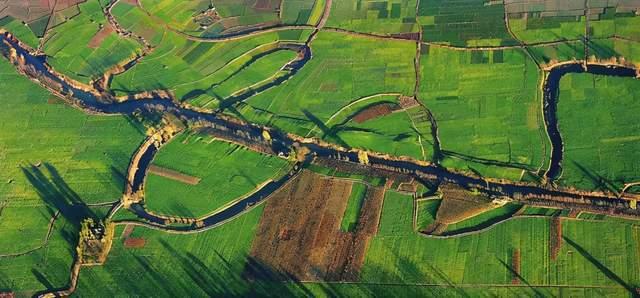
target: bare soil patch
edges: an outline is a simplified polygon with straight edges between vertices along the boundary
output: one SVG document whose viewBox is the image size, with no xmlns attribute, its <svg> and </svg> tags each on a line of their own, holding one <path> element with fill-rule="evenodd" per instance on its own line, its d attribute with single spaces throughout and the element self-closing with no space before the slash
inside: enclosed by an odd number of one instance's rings
<svg viewBox="0 0 640 298">
<path fill-rule="evenodd" d="M 395 109 L 395 105 L 385 103 L 379 104 L 368 107 L 358 112 L 352 119 L 357 123 L 362 123 L 366 121 L 387 115 L 392 113 Z"/>
<path fill-rule="evenodd" d="M 256 1 L 253 7 L 255 10 L 268 11 L 273 11 L 279 8 L 280 1 L 278 0 L 256 0 Z"/>
<path fill-rule="evenodd" d="M 273 195 L 267 202 L 251 251 L 252 262 L 275 271 L 284 273 L 272 278 L 283 280 L 299 280 L 310 281 L 329 280 L 333 281 L 346 280 L 356 280 L 363 262 L 369 240 L 376 232 L 379 219 L 384 191 L 382 188 L 370 188 L 364 201 L 357 227 L 354 232 L 341 232 L 340 225 L 351 190 L 352 183 L 348 181 L 324 177 L 308 171 L 304 171 L 294 181 Z M 258 278 L 255 266 L 247 265 L 245 275 L 250 278 Z"/>
<path fill-rule="evenodd" d="M 150 173 L 170 179 L 178 181 L 184 183 L 192 185 L 196 185 L 200 182 L 201 178 L 192 176 L 176 171 L 161 167 L 152 165 L 148 169 Z"/>
<path fill-rule="evenodd" d="M 129 237 L 132 233 L 135 227 L 134 225 L 128 224 L 125 227 L 121 236 L 121 238 L 125 239 L 129 238 Z"/>
<path fill-rule="evenodd" d="M 124 240 L 124 244 L 125 248 L 141 248 L 145 246 L 146 244 L 146 239 L 142 238 L 128 238 Z"/>
<path fill-rule="evenodd" d="M 109 23 L 108 23 L 102 27 L 93 37 L 88 44 L 89 48 L 98 48 L 104 40 L 106 38 L 113 32 L 114 32 L 113 28 L 111 27 Z"/>
</svg>

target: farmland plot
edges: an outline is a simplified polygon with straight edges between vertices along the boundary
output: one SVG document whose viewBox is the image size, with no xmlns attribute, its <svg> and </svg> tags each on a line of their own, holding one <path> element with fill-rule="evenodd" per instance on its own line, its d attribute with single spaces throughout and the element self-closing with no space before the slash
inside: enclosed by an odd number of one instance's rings
<svg viewBox="0 0 640 298">
<path fill-rule="evenodd" d="M 413 64 L 415 44 L 410 42 L 385 41 L 333 32 L 321 31 L 313 44 L 313 57 L 296 75 L 281 85 L 268 90 L 251 98 L 239 109 L 247 119 L 256 122 L 272 125 L 288 131 L 304 135 L 315 125 L 322 125 L 336 112 L 342 107 L 361 98 L 382 93 L 398 93 L 411 94 L 415 82 Z"/>
<path fill-rule="evenodd" d="M 446 166 L 475 172 L 492 177 L 507 177 L 514 180 L 520 180 L 523 170 L 536 172 L 546 160 L 545 151 L 548 142 L 542 121 L 541 104 L 537 89 L 539 84 L 538 71 L 535 65 L 522 51 L 516 50 L 494 51 L 453 51 L 433 46 L 424 50 L 421 62 L 421 80 L 419 98 L 432 112 L 437 122 L 442 151 L 445 157 L 442 163 Z"/>
<path fill-rule="evenodd" d="M 418 22 L 422 27 L 424 41 L 443 43 L 458 46 L 483 46 L 512 45 L 517 43 L 509 34 L 504 22 L 504 7 L 501 1 L 466 0 L 446 1 L 442 0 L 420 0 L 418 10 Z"/>
<path fill-rule="evenodd" d="M 558 116 L 559 128 L 565 145 L 564 152 L 563 171 L 560 182 L 564 185 L 589 189 L 612 190 L 619 190 L 623 183 L 637 181 L 640 177 L 640 163 L 638 162 L 640 146 L 640 138 L 637 133 L 640 128 L 636 117 L 640 111 L 640 82 L 632 78 L 620 78 L 583 74 L 568 74 L 561 79 L 558 106 Z"/>
<path fill-rule="evenodd" d="M 273 156 L 263 155 L 240 146 L 216 140 L 209 136 L 201 133 L 184 133 L 162 148 L 154 160 L 153 164 L 201 179 L 196 185 L 191 185 L 157 175 L 152 174 L 148 176 L 145 188 L 146 196 L 146 205 L 150 210 L 164 214 L 188 217 L 201 217 L 254 190 L 261 184 L 269 179 L 277 179 L 276 175 L 286 168 L 288 164 L 286 160 Z"/>
<path fill-rule="evenodd" d="M 367 1 L 353 0 L 345 0 L 341 1 L 333 1 L 332 6 L 331 13 L 326 26 L 335 27 L 360 32 L 385 34 L 418 32 L 418 27 L 416 23 L 416 0 Z"/>
<path fill-rule="evenodd" d="M 640 280 L 640 273 L 631 268 L 637 268 L 639 243 L 635 239 L 640 236 L 640 230 L 628 223 L 618 223 L 586 222 L 578 220 L 565 220 L 562 225 L 565 242 L 556 261 L 551 261 L 549 250 L 549 218 L 519 218 L 498 225 L 483 233 L 446 239 L 425 238 L 411 231 L 412 220 L 410 216 L 412 206 L 410 196 L 397 197 L 386 195 L 379 230 L 368 251 L 360 281 L 375 283 L 401 283 L 405 284 L 422 283 L 478 285 L 495 284 L 511 284 L 513 276 L 510 269 L 514 249 L 520 250 L 520 277 L 532 286 L 543 285 L 551 287 L 537 290 L 541 295 L 549 295 L 555 291 L 554 285 L 598 286 L 618 288 L 617 294 L 629 292 L 625 286 L 637 284 Z M 619 280 L 602 271 L 603 267 L 616 275 Z M 599 236 L 605 235 L 606 241 L 599 241 Z M 465 293 L 466 287 L 459 290 Z"/>
<path fill-rule="evenodd" d="M 120 37 L 112 29 L 103 14 L 102 7 L 98 0 L 90 0 L 85 3 L 79 5 L 81 13 L 61 25 L 48 31 L 46 41 L 43 46 L 43 50 L 49 57 L 48 62 L 60 72 L 76 80 L 87 83 L 92 79 L 100 76 L 108 69 L 126 61 L 140 52 L 140 44 L 133 39 Z"/>
</svg>

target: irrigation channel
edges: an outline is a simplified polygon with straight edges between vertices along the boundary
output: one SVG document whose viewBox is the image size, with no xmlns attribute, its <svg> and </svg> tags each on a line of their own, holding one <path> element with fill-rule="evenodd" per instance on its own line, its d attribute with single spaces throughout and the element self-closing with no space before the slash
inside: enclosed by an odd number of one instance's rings
<svg viewBox="0 0 640 298">
<path fill-rule="evenodd" d="M 372 168 L 380 171 L 409 175 L 423 181 L 452 183 L 467 189 L 473 189 L 493 197 L 509 197 L 527 204 L 547 205 L 554 204 L 569 204 L 576 207 L 625 216 L 640 217 L 640 210 L 631 209 L 632 196 L 619 197 L 614 194 L 602 192 L 585 192 L 517 182 L 490 180 L 464 173 L 454 172 L 438 165 L 407 159 L 395 158 L 369 152 L 367 165 L 360 164 L 358 151 L 342 148 L 282 132 L 276 129 L 244 122 L 221 113 L 207 113 L 195 111 L 184 107 L 169 98 L 151 95 L 141 99 L 132 99 L 120 102 L 111 94 L 86 87 L 81 88 L 75 83 L 52 70 L 43 57 L 33 55 L 17 40 L 10 33 L 0 34 L 0 53 L 9 59 L 20 71 L 46 88 L 87 113 L 112 115 L 121 114 L 171 113 L 184 122 L 206 127 L 208 133 L 216 137 L 254 148 L 259 146 L 269 148 L 267 153 L 288 156 L 294 152 L 293 148 L 304 149 L 310 158 L 322 159 L 351 164 L 352 168 L 363 167 Z M 262 188 L 245 198 L 239 200 L 224 210 L 201 219 L 204 225 L 178 226 L 166 225 L 163 219 L 147 212 L 142 205 L 135 203 L 129 208 L 147 223 L 166 230 L 191 231 L 210 228 L 221 224 L 248 210 L 250 206 L 260 203 L 302 169 L 305 164 L 297 164 L 293 171 L 278 180 L 265 184 Z M 148 167 L 159 148 L 153 145 L 148 146 L 137 164 L 130 167 L 136 170 L 131 187 L 134 190 L 142 189 Z M 546 84 L 545 92 L 556 96 L 544 96 L 545 100 L 557 100 L 558 81 L 563 74 L 584 71 L 581 64 L 576 63 L 553 70 L 550 77 L 552 81 Z M 587 70 L 598 74 L 611 75 L 628 74 L 631 70 L 620 68 L 608 68 L 594 67 Z M 557 131 L 557 122 L 554 107 L 544 110 L 548 116 L 547 123 Z M 263 132 L 268 130 L 270 138 L 266 139 Z M 303 67 L 301 62 L 295 67 Z M 561 142 L 559 134 L 555 137 Z"/>
</svg>

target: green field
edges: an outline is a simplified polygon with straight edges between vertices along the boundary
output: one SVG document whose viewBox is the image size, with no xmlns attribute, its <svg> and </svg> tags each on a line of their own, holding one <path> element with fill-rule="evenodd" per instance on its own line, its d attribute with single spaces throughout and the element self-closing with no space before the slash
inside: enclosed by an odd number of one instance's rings
<svg viewBox="0 0 640 298">
<path fill-rule="evenodd" d="M 184 235 L 163 233 L 165 232 L 137 227 L 130 236 L 147 240 L 144 248 L 128 248 L 123 245 L 122 226 L 117 229 L 112 250 L 104 266 L 87 267 L 82 269 L 76 294 L 80 296 L 148 295 L 150 292 L 163 297 L 240 295 L 250 290 L 247 283 L 241 277 L 263 207 L 258 207 L 244 215 L 220 227 L 201 233 Z"/>
<path fill-rule="evenodd" d="M 20 21 L 9 16 L 4 18 L 0 19 L 0 28 L 4 29 L 13 34 L 17 38 L 26 44 L 33 48 L 37 48 L 39 43 L 39 39 L 28 26 L 26 26 Z"/>
<path fill-rule="evenodd" d="M 348 199 L 348 203 L 343 216 L 341 224 L 341 231 L 353 231 L 357 225 L 360 212 L 364 200 L 366 196 L 367 186 L 364 184 L 356 182 L 352 184 L 352 188 L 351 193 Z"/>
<path fill-rule="evenodd" d="M 92 45 L 91 41 L 103 26 L 109 26 L 107 20 L 103 14 L 101 5 L 98 0 L 91 0 L 80 5 L 80 14 L 47 32 L 47 37 L 42 49 L 49 57 L 48 62 L 58 71 L 72 78 L 86 83 L 95 78 L 100 76 L 108 69 L 133 57 L 140 52 L 140 44 L 133 39 L 123 38 L 114 32 L 109 33 L 98 45 Z"/>
<path fill-rule="evenodd" d="M 534 43 L 564 40 L 579 39 L 585 35 L 586 23 L 584 15 L 579 17 L 571 16 L 550 16 L 546 17 L 534 16 L 525 18 L 510 14 L 509 25 L 512 31 L 518 39 L 525 43 Z M 600 16 L 598 20 L 589 20 L 589 36 L 592 38 L 606 38 L 614 36 L 618 36 L 635 39 L 640 33 L 640 18 L 631 14 L 619 14 L 615 13 L 615 8 L 608 8 L 605 13 Z"/>
<path fill-rule="evenodd" d="M 342 0 L 340 1 L 333 1 L 330 16 L 326 25 L 330 27 L 334 27 L 359 32 L 387 34 L 392 33 L 403 33 L 418 32 L 418 27 L 416 23 L 416 0 L 391 0 L 387 1 L 357 0 Z"/>
<path fill-rule="evenodd" d="M 287 161 L 274 156 L 264 155 L 237 145 L 216 140 L 207 135 L 196 133 L 184 133 L 160 149 L 152 164 L 202 179 L 197 185 L 191 185 L 178 181 L 152 174 L 147 177 L 145 188 L 146 195 L 145 199 L 146 207 L 152 211 L 170 215 L 189 217 L 201 217 L 252 191 L 269 179 L 273 179 L 287 167 Z"/>
<path fill-rule="evenodd" d="M 269 54 L 278 47 L 278 41 L 304 39 L 307 32 L 297 30 L 286 33 L 267 33 L 226 43 L 211 43 L 190 41 L 175 33 L 167 33 L 154 51 L 130 70 L 114 78 L 111 88 L 121 94 L 125 94 L 157 89 L 171 90 L 179 100 L 191 100 L 198 104 L 204 105 L 218 97 L 215 91 L 238 88 L 257 83 L 273 75 L 293 57 L 290 53 L 283 54 L 283 50 Z M 219 91 L 224 95 L 236 90 Z M 230 76 L 239 76 L 230 81 Z M 219 86 L 225 82 L 225 86 Z"/>
<path fill-rule="evenodd" d="M 453 235 L 476 230 L 489 227 L 494 224 L 509 218 L 523 206 L 516 203 L 506 203 L 508 204 L 484 212 L 456 223 L 448 225 L 445 235 L 449 234 Z"/>
<path fill-rule="evenodd" d="M 421 60 L 421 81 L 419 98 L 433 113 L 437 123 L 439 136 L 444 157 L 443 165 L 474 172 L 491 177 L 503 177 L 515 180 L 519 180 L 524 170 L 535 172 L 543 165 L 546 159 L 545 148 L 549 146 L 542 120 L 541 104 L 538 92 L 539 76 L 535 65 L 524 52 L 517 50 L 475 51 L 455 51 L 432 46 L 424 50 Z"/>
<path fill-rule="evenodd" d="M 416 227 L 415 227 L 417 231 L 421 231 L 434 222 L 435 222 L 436 214 L 442 200 L 440 199 L 428 199 L 426 200 L 421 200 L 417 202 L 416 219 Z"/>
<path fill-rule="evenodd" d="M 568 74 L 561 79 L 558 107 L 558 122 L 564 145 L 563 172 L 559 183 L 587 189 L 620 190 L 623 183 L 637 181 L 640 177 L 638 170 L 640 154 L 640 137 L 636 136 L 640 125 L 636 120 L 640 109 L 640 82 L 632 78 L 620 78 L 583 74 Z"/>
<path fill-rule="evenodd" d="M 362 123 L 357 123 L 353 121 L 348 122 L 343 125 L 335 126 L 330 129 L 330 133 L 323 134 L 325 139 L 334 143 L 340 144 L 375 152 L 387 153 L 394 156 L 406 156 L 421 160 L 425 159 L 430 160 L 432 155 L 431 139 L 431 132 L 426 130 L 426 133 L 418 134 L 414 128 L 410 118 L 403 110 L 395 113 L 369 120 Z M 423 155 L 423 145 L 426 152 Z"/>
<path fill-rule="evenodd" d="M 562 285 L 615 287 L 617 295 L 626 292 L 625 288 L 637 287 L 640 282 L 640 272 L 634 269 L 638 268 L 640 228 L 628 224 L 611 222 L 587 222 L 575 220 L 564 220 L 562 224 L 564 240 L 557 261 L 551 261 L 549 254 L 549 220 L 545 218 L 524 218 L 508 221 L 480 234 L 446 239 L 425 238 L 411 232 L 412 218 L 406 215 L 412 213 L 411 198 L 391 193 L 385 199 L 378 234 L 370 244 L 360 281 L 375 283 L 428 283 L 479 286 L 490 284 L 511 284 L 512 275 L 510 271 L 512 250 L 519 249 L 521 254 L 521 283 L 532 287 L 544 285 Z M 559 289 L 535 289 L 540 295 L 550 295 Z M 601 293 L 609 293 L 605 288 L 597 290 Z M 463 293 L 467 288 L 457 288 Z"/>
<path fill-rule="evenodd" d="M 454 1 L 438 0 L 421 0 L 419 4 L 417 21 L 422 27 L 424 41 L 441 43 L 459 46 L 485 46 L 512 45 L 517 43 L 509 34 L 504 22 L 504 7 L 501 2 L 477 0 L 458 0 Z"/>
<path fill-rule="evenodd" d="M 329 118 L 342 107 L 361 98 L 382 93 L 396 93 L 411 94 L 415 82 L 413 64 L 413 59 L 415 52 L 415 43 L 379 40 L 340 33 L 321 31 L 313 43 L 313 58 L 292 78 L 278 87 L 272 88 L 249 99 L 246 104 L 238 108 L 249 121 L 267 124 L 305 136 L 314 125 L 322 127 Z"/>
<path fill-rule="evenodd" d="M 56 287 L 64 286 L 67 282 L 75 245 L 77 217 L 83 214 L 87 208 L 77 207 L 85 203 L 109 202 L 119 200 L 124 186 L 124 179 L 130 156 L 144 139 L 139 127 L 129 119 L 119 116 L 105 117 L 89 116 L 66 105 L 18 73 L 4 58 L 0 60 L 0 89 L 13 91 L 0 93 L 0 116 L 3 121 L 0 137 L 0 229 L 0 255 L 20 253 L 39 247 L 45 239 L 50 218 L 55 210 L 64 211 L 56 222 L 49 241 L 45 247 L 23 256 L 12 258 L 0 257 L 0 289 L 12 289 L 19 292 L 44 288 L 46 284 Z"/>
</svg>

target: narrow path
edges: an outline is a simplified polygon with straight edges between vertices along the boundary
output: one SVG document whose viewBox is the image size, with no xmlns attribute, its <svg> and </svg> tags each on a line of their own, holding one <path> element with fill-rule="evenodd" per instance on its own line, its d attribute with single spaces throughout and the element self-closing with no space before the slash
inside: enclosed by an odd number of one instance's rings
<svg viewBox="0 0 640 298">
<path fill-rule="evenodd" d="M 49 221 L 47 233 L 46 232 L 45 237 L 41 245 L 32 249 L 25 251 L 17 253 L 5 254 L 0 254 L 0 259 L 5 258 L 12 258 L 26 255 L 46 247 L 47 246 L 54 228 L 56 220 L 57 220 L 60 214 L 60 211 L 56 211 Z"/>
</svg>

